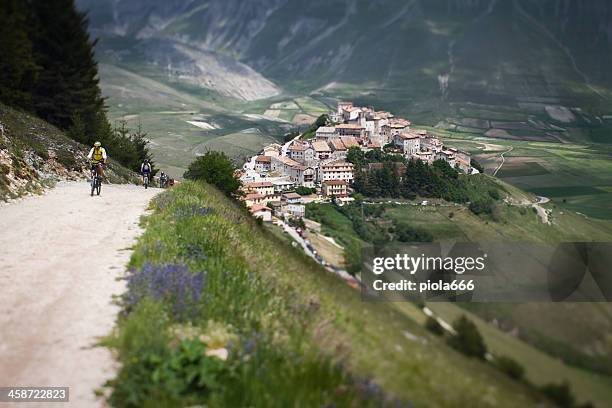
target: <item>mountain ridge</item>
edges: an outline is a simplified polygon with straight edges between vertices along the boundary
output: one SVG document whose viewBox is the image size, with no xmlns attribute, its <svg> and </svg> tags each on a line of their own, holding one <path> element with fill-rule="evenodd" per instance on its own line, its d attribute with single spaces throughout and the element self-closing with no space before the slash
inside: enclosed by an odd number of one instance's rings
<svg viewBox="0 0 612 408">
<path fill-rule="evenodd" d="M 587 2 L 515 0 L 510 2 L 446 0 L 433 2 L 386 0 L 367 2 L 356 0 L 313 1 L 305 3 L 292 0 L 214 1 L 128 2 L 124 0 L 96 2 L 81 0 L 77 3 L 90 14 L 93 33 L 102 37 L 100 56 L 121 44 L 117 39 L 178 44 L 225 58 L 232 58 L 254 70 L 263 78 L 290 92 L 309 93 L 333 84 L 347 84 L 361 88 L 362 93 L 374 95 L 376 101 L 396 99 L 401 111 L 427 111 L 446 103 L 476 103 L 510 105 L 544 102 L 572 106 L 588 106 L 599 113 L 607 109 L 605 105 L 612 97 L 612 74 L 607 69 L 612 63 L 612 5 L 604 1 Z M 166 60 L 154 56 L 146 59 L 148 64 L 163 66 Z M 128 45 L 121 53 L 130 55 L 131 49 Z M 108 37 L 114 38 L 112 46 L 104 41 Z M 265 98 L 274 95 L 264 92 L 258 97 Z"/>
</svg>

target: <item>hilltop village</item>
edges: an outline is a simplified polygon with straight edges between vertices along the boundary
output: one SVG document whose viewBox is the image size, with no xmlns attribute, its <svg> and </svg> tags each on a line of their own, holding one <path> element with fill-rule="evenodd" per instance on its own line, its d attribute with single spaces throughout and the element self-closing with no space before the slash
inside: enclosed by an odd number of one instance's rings
<svg viewBox="0 0 612 408">
<path fill-rule="evenodd" d="M 432 164 L 435 160 L 442 160 L 466 174 L 474 174 L 479 172 L 471 166 L 470 154 L 454 148 L 445 146 L 443 142 L 426 131 L 413 129 L 409 120 L 395 116 L 390 112 L 376 111 L 372 108 L 355 106 L 350 102 L 339 102 L 336 111 L 329 115 L 329 125 L 318 127 L 313 138 L 306 140 L 299 136 L 283 145 L 273 144 L 266 146 L 260 154 L 251 158 L 239 172 L 243 187 L 243 199 L 253 215 L 266 221 L 271 221 L 272 213 L 289 218 L 303 218 L 305 211 L 305 204 L 309 202 L 327 200 L 333 197 L 341 202 L 350 200 L 351 186 L 355 177 L 353 164 L 347 161 L 348 149 L 359 149 L 364 152 L 377 149 L 404 156 L 407 160 L 414 159 Z"/>
</svg>

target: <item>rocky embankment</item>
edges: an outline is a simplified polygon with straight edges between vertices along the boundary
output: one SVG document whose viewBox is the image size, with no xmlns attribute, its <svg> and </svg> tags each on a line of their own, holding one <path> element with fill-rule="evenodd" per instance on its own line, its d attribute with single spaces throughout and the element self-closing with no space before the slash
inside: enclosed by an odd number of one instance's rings
<svg viewBox="0 0 612 408">
<path fill-rule="evenodd" d="M 42 120 L 0 104 L 0 201 L 8 201 L 22 196 L 40 193 L 46 188 L 51 187 L 59 181 L 71 181 L 85 179 L 88 173 L 87 156 L 88 148 L 70 139 L 55 127 Z M 134 175 L 130 171 L 112 162 L 107 172 L 108 181 L 121 183 L 132 179 Z"/>
</svg>

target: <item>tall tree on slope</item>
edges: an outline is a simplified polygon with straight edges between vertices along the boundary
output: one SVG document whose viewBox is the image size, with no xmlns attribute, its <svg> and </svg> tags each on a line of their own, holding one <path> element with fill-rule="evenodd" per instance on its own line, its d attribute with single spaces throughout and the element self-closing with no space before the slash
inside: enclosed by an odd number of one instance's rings
<svg viewBox="0 0 612 408">
<path fill-rule="evenodd" d="M 33 97 L 34 108 L 39 116 L 63 129 L 69 129 L 78 121 L 85 132 L 80 138 L 82 143 L 90 143 L 95 139 L 104 139 L 110 137 L 110 131 L 104 110 L 104 102 L 99 85 L 97 64 L 94 58 L 94 47 L 97 42 L 91 40 L 87 31 L 88 20 L 84 14 L 77 11 L 74 0 L 30 0 L 33 17 L 33 30 L 32 34 L 35 61 L 42 69 L 39 76 Z"/>
<path fill-rule="evenodd" d="M 38 69 L 34 62 L 32 51 L 32 43 L 28 34 L 28 12 L 27 3 L 22 0 L 2 0 L 0 4 L 0 101 L 7 104 L 29 110 L 31 109 L 31 93 L 35 85 Z"/>
</svg>

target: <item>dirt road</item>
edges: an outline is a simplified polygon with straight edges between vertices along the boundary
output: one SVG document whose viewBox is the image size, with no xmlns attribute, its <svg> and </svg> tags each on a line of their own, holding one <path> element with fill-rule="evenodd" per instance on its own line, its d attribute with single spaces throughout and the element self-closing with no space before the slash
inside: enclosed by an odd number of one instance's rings
<svg viewBox="0 0 612 408">
<path fill-rule="evenodd" d="M 508 150 L 500 154 L 501 162 L 498 167 L 494 170 L 493 175 L 493 176 L 497 176 L 497 174 L 501 169 L 505 163 L 505 154 L 507 154 L 513 151 L 514 147 L 510 147 Z"/>
<path fill-rule="evenodd" d="M 107 335 L 112 329 L 118 310 L 113 303 L 113 296 L 123 292 L 124 283 L 116 279 L 122 275 L 130 254 L 129 250 L 140 231 L 138 223 L 150 200 L 160 190 L 133 186 L 104 185 L 101 197 L 90 197 L 87 182 L 61 183 L 43 196 L 30 198 L 0 207 L 0 281 L 2 285 L 0 300 L 0 386 L 70 386 L 70 407 L 96 407 L 104 405 L 94 397 L 93 391 L 113 375 L 113 361 L 107 349 L 94 346 L 99 337 Z M 49 404 L 55 408 L 63 404 Z"/>
</svg>

